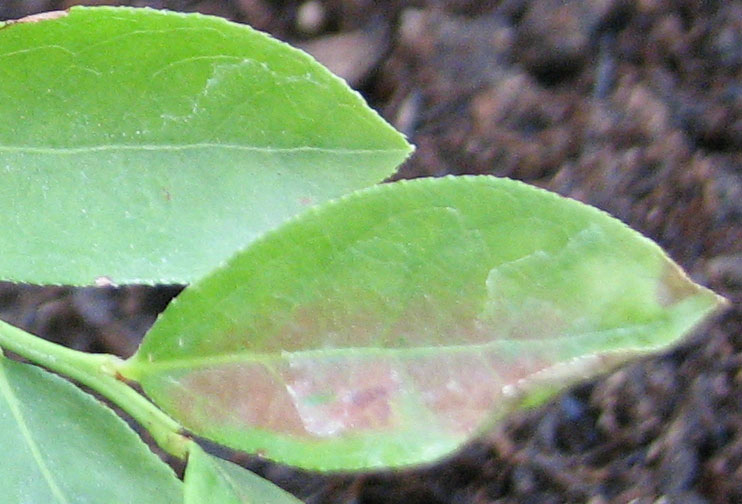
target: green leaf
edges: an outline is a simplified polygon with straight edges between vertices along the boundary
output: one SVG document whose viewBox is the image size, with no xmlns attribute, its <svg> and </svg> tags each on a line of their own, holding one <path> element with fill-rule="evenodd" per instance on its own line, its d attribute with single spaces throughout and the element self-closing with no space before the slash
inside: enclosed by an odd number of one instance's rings
<svg viewBox="0 0 742 504">
<path fill-rule="evenodd" d="M 192 431 L 222 443 L 302 467 L 334 470 L 406 465 L 428 461 L 447 454 L 498 417 L 522 403 L 534 404 L 572 381 L 606 369 L 616 361 L 672 343 L 721 302 L 715 294 L 690 282 L 656 245 L 601 211 L 518 182 L 490 176 L 418 180 L 374 187 L 308 212 L 259 240 L 219 270 L 182 293 L 154 325 L 137 353 L 120 372 L 141 382 L 148 395 Z"/>
<path fill-rule="evenodd" d="M 182 502 L 182 485 L 170 468 L 154 455 L 124 421 L 105 406 L 67 381 L 36 367 L 12 361 L 0 355 L 0 446 L 4 455 L 0 475 L 2 502 L 10 504 L 40 503 L 51 504 L 96 503 L 105 504 L 144 503 L 161 504 Z"/>
<path fill-rule="evenodd" d="M 189 449 L 189 457 L 184 482 L 185 504 L 206 504 L 210 503 L 229 504 L 301 504 L 301 502 L 269 481 L 235 464 L 213 456 L 204 451 L 194 442 Z"/>
<path fill-rule="evenodd" d="M 206 273 L 265 231 L 310 205 L 372 184 L 388 176 L 412 149 L 404 138 L 367 107 L 361 97 L 307 55 L 253 29 L 213 17 L 149 9 L 107 8 L 72 8 L 67 15 L 37 22 L 17 22 L 0 27 L 0 239 L 3 243 L 0 278 L 35 283 L 90 284 L 102 276 L 116 283 L 186 283 Z"/>
</svg>

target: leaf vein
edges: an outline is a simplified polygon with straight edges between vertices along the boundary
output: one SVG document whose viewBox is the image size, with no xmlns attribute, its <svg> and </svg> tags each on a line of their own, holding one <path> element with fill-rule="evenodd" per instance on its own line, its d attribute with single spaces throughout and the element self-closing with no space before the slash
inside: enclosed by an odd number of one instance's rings
<svg viewBox="0 0 742 504">
<path fill-rule="evenodd" d="M 28 146 L 16 146 L 0 145 L 0 152 L 42 154 L 77 154 L 94 152 L 117 151 L 181 151 L 203 149 L 225 149 L 272 154 L 287 154 L 303 152 L 311 152 L 346 155 L 389 153 L 406 153 L 407 149 L 376 149 L 320 147 L 306 146 L 288 147 L 250 146 L 235 144 L 196 143 L 180 145 L 161 145 L 151 144 L 129 145 L 125 144 L 119 145 L 104 145 L 77 147 L 50 147 Z"/>
</svg>

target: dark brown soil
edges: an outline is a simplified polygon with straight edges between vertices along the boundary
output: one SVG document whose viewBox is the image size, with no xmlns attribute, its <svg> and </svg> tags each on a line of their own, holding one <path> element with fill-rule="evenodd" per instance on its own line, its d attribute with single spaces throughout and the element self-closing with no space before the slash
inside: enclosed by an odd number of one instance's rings
<svg viewBox="0 0 742 504">
<path fill-rule="evenodd" d="M 514 416 L 497 430 L 448 460 L 428 468 L 360 477 L 307 475 L 244 456 L 238 458 L 311 503 L 395 504 L 530 503 L 742 503 L 742 80 L 742 2 L 731 0 L 434 0 L 373 2 L 369 0 L 284 1 L 252 0 L 211 1 L 56 2 L 0 1 L 0 20 L 81 3 L 143 5 L 206 12 L 245 22 L 306 48 L 345 77 L 418 146 L 417 154 L 401 169 L 399 177 L 436 176 L 452 173 L 487 173 L 521 179 L 603 208 L 658 242 L 697 280 L 731 299 L 734 307 L 704 325 L 675 350 L 628 365 L 605 377 L 574 387 L 542 408 Z M 175 288 L 76 289 L 0 286 L 0 317 L 49 338 L 80 349 L 129 355 L 155 316 L 179 290 Z"/>
</svg>

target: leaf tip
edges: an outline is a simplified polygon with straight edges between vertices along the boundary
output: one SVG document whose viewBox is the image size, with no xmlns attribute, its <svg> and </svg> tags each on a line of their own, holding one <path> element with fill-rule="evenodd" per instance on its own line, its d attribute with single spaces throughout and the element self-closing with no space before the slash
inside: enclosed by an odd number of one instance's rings
<svg viewBox="0 0 742 504">
<path fill-rule="evenodd" d="M 656 293 L 657 299 L 661 306 L 668 307 L 673 305 L 682 300 L 699 295 L 704 295 L 709 298 L 714 310 L 722 310 L 729 306 L 729 300 L 718 294 L 692 281 L 681 267 L 673 262 L 668 262 L 666 265 L 657 287 Z"/>
</svg>

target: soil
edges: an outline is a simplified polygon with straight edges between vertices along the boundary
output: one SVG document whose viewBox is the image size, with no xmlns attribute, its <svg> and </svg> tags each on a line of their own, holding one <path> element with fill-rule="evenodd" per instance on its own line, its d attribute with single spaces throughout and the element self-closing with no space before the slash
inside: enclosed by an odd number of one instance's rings
<svg viewBox="0 0 742 504">
<path fill-rule="evenodd" d="M 732 300 L 732 308 L 703 325 L 673 350 L 629 364 L 610 374 L 572 388 L 539 409 L 520 413 L 449 459 L 428 468 L 360 476 L 306 474 L 243 455 L 232 456 L 311 503 L 395 504 L 530 503 L 742 503 L 742 52 L 742 2 L 731 0 L 433 0 L 376 2 L 369 0 L 282 0 L 85 2 L 29 0 L 0 2 L 0 20 L 82 3 L 142 5 L 214 14 L 247 23 L 303 47 L 349 80 L 385 117 L 410 137 L 419 150 L 400 170 L 398 178 L 484 173 L 521 179 L 602 208 L 658 242 L 696 280 Z M 179 292 L 179 287 L 71 288 L 0 285 L 0 317 L 72 348 L 130 355 L 158 312 Z"/>
</svg>

